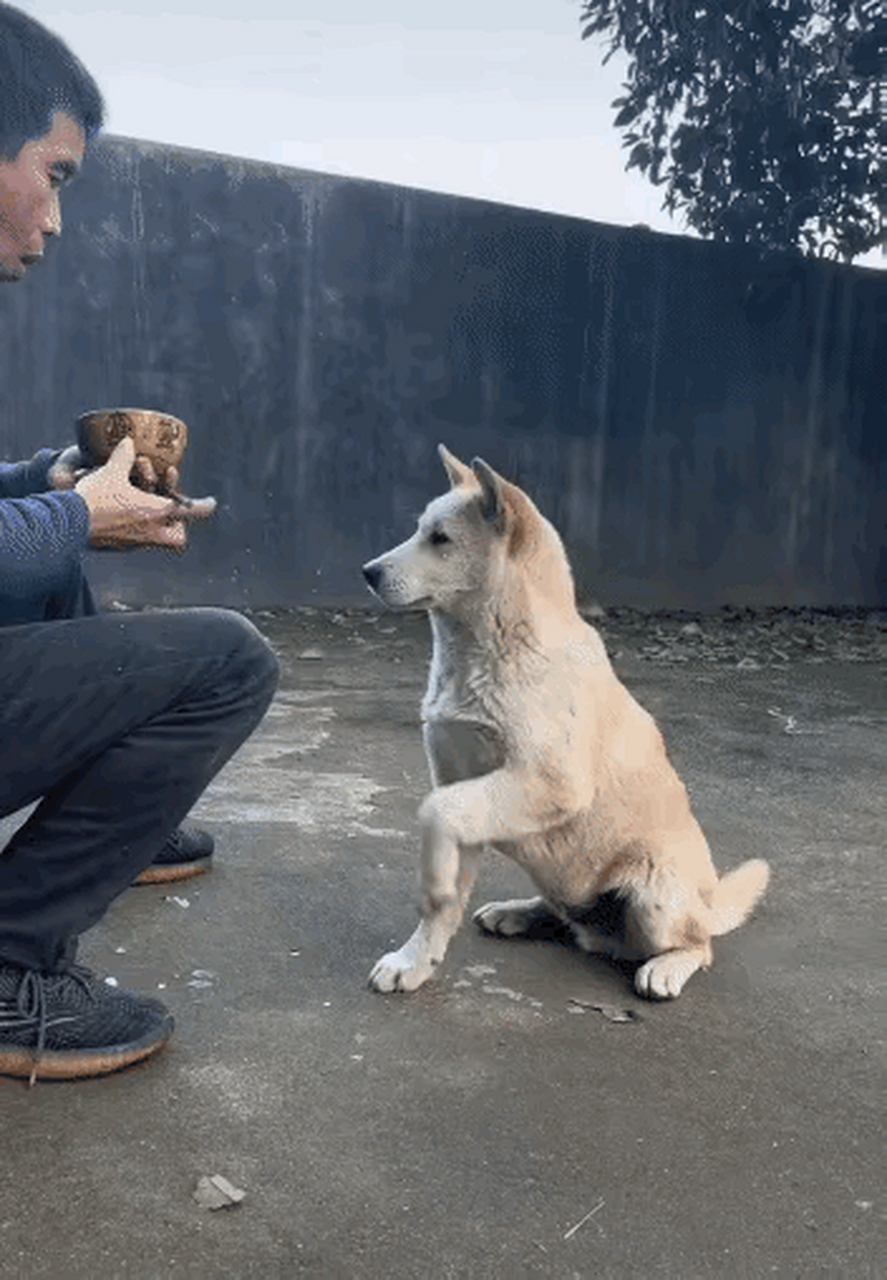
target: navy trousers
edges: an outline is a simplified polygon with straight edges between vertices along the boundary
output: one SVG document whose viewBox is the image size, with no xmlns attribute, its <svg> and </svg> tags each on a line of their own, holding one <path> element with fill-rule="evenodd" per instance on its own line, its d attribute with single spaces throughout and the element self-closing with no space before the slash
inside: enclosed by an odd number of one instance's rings
<svg viewBox="0 0 887 1280">
<path fill-rule="evenodd" d="M 90 615 L 88 591 L 74 583 L 67 607 L 78 616 L 54 619 L 0 627 L 0 816 L 7 816 L 39 799 L 39 805 L 0 855 L 0 960 L 48 971 L 62 971 L 74 961 L 78 936 L 100 919 L 113 899 L 145 868 L 212 779 L 264 716 L 278 682 L 278 662 L 262 635 L 240 614 L 214 608 L 137 614 Z"/>
</svg>

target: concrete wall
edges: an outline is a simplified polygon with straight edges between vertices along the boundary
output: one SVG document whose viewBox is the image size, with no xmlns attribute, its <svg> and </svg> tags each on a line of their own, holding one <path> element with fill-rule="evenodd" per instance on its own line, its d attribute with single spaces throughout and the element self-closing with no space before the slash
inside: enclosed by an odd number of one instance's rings
<svg viewBox="0 0 887 1280">
<path fill-rule="evenodd" d="M 359 564 L 409 533 L 425 501 L 444 486 L 434 447 L 441 440 L 466 460 L 477 453 L 528 489 L 566 537 L 582 594 L 603 602 L 703 607 L 725 603 L 875 603 L 887 601 L 887 461 L 884 368 L 887 274 L 776 259 L 762 264 L 744 251 L 489 204 L 108 138 L 98 145 L 65 201 L 66 233 L 46 264 L 25 283 L 0 289 L 0 457 L 23 458 L 43 444 L 66 444 L 77 412 L 110 403 L 163 408 L 187 420 L 194 432 L 184 474 L 187 492 L 217 494 L 222 506 L 212 526 L 196 530 L 185 558 L 155 553 L 95 554 L 92 575 L 104 594 L 131 601 L 256 604 L 365 599 Z"/>
</svg>

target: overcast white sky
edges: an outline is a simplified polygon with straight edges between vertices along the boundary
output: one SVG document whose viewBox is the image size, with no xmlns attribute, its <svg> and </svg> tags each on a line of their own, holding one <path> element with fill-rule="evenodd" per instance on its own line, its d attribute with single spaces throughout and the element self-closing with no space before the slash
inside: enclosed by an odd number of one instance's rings
<svg viewBox="0 0 887 1280">
<path fill-rule="evenodd" d="M 610 102 L 620 93 L 625 62 L 614 58 L 603 67 L 604 43 L 580 40 L 580 0 L 210 0 L 119 0 L 103 9 L 92 0 L 12 0 L 63 37 L 97 78 L 108 104 L 107 132 L 170 144 L 487 199 L 623 225 L 642 222 L 662 232 L 685 233 L 684 225 L 661 211 L 662 194 L 635 171 L 628 173 Z M 878 252 L 865 258 L 866 265 L 885 266 Z"/>
</svg>

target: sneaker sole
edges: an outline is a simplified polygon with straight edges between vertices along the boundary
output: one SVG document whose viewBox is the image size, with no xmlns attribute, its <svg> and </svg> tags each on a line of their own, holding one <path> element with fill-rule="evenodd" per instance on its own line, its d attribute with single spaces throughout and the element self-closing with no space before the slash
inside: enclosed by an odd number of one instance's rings
<svg viewBox="0 0 887 1280">
<path fill-rule="evenodd" d="M 138 877 L 132 882 L 133 886 L 174 883 L 187 880 L 204 874 L 210 870 L 210 863 L 207 859 L 200 861 L 167 865 L 161 864 L 152 864 L 140 873 Z"/>
<path fill-rule="evenodd" d="M 167 1029 L 146 1043 L 118 1048 L 112 1047 L 101 1050 L 60 1052 L 44 1051 L 38 1060 L 27 1050 L 0 1050 L 0 1075 L 33 1080 L 73 1080 L 90 1078 L 111 1074 L 146 1060 L 161 1050 L 169 1039 L 174 1028 L 171 1017 Z"/>
</svg>

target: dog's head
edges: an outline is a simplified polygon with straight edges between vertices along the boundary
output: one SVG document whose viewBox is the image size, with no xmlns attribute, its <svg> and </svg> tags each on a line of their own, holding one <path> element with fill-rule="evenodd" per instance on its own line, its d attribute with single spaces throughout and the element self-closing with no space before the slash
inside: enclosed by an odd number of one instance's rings
<svg viewBox="0 0 887 1280">
<path fill-rule="evenodd" d="M 435 609 L 458 615 L 479 597 L 496 597 L 505 590 L 509 567 L 549 594 L 552 587 L 572 593 L 572 581 L 560 538 L 523 491 L 503 479 L 483 459 L 475 458 L 469 468 L 440 444 L 437 448 L 450 482 L 450 490 L 432 501 L 420 517 L 413 537 L 362 567 L 369 588 L 386 604 L 394 608 Z"/>
</svg>

